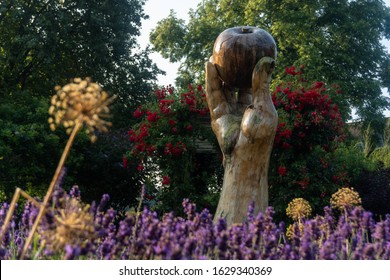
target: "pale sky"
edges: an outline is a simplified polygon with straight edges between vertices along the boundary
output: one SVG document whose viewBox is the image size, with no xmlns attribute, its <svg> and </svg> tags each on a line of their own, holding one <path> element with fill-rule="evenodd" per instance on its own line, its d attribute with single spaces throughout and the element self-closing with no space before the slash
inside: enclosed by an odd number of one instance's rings
<svg viewBox="0 0 390 280">
<path fill-rule="evenodd" d="M 176 13 L 177 17 L 187 21 L 188 17 L 188 13 L 191 8 L 196 9 L 197 5 L 203 1 L 201 0 L 148 0 L 144 6 L 144 10 L 147 15 L 149 15 L 149 19 L 142 22 L 141 35 L 139 39 L 139 43 L 143 49 L 149 42 L 149 34 L 152 29 L 156 27 L 157 22 L 167 17 L 172 8 Z M 166 72 L 165 76 L 161 75 L 157 78 L 160 85 L 166 85 L 170 84 L 174 85 L 174 81 L 177 75 L 176 75 L 179 63 L 171 63 L 167 60 L 162 58 L 160 54 L 156 53 L 153 53 L 150 58 L 156 63 L 158 67 Z M 390 52 L 390 41 L 388 40 L 383 42 Z M 385 4 L 390 7 L 390 0 L 384 0 Z M 390 116 L 390 111 L 387 111 L 385 115 Z M 389 97 L 388 93 L 385 95 Z"/>
<path fill-rule="evenodd" d="M 144 10 L 147 15 L 149 15 L 149 19 L 142 22 L 141 37 L 140 35 L 139 42 L 141 47 L 145 47 L 149 42 L 149 35 L 150 31 L 156 27 L 158 21 L 162 20 L 168 16 L 171 9 L 173 9 L 176 13 L 177 17 L 187 21 L 188 17 L 188 13 L 191 8 L 196 9 L 197 5 L 203 1 L 201 0 L 148 0 L 144 6 Z M 160 75 L 158 78 L 160 85 L 166 85 L 170 84 L 174 85 L 174 81 L 177 75 L 176 75 L 179 63 L 170 63 L 169 60 L 163 59 L 160 54 L 156 53 L 151 54 L 151 59 L 156 63 L 158 67 L 166 72 L 166 76 Z"/>
</svg>

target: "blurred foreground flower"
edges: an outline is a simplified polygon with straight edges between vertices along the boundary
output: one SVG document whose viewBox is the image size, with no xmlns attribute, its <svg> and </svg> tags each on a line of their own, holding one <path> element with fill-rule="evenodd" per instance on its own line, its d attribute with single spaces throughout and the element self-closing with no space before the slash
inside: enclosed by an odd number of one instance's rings
<svg viewBox="0 0 390 280">
<path fill-rule="evenodd" d="M 48 206 L 48 203 L 70 151 L 71 147 L 80 128 L 85 124 L 87 133 L 90 137 L 92 142 L 96 141 L 95 130 L 106 132 L 111 123 L 102 119 L 109 116 L 109 110 L 108 106 L 112 103 L 114 97 L 109 98 L 107 93 L 97 84 L 92 82 L 90 78 L 83 80 L 80 78 L 75 78 L 72 82 L 62 87 L 56 86 L 57 94 L 52 97 L 49 113 L 52 117 L 49 118 L 50 127 L 54 130 L 59 125 L 63 125 L 67 130 L 70 135 L 58 165 L 43 201 L 39 208 L 39 212 L 30 231 L 23 248 L 20 258 L 24 259 L 40 222 Z M 54 237 L 61 246 L 66 244 L 68 236 L 78 238 L 78 235 L 73 232 L 76 229 L 85 228 L 84 222 L 88 218 L 82 210 L 78 215 L 71 211 L 70 213 L 64 212 L 56 219 L 61 225 L 56 227 Z M 8 216 L 2 230 L 4 232 L 12 215 L 17 201 L 19 197 L 19 193 L 14 193 L 12 211 L 9 211 Z M 84 231 L 88 234 L 88 230 Z"/>
<path fill-rule="evenodd" d="M 57 251 L 58 250 L 64 250 L 66 245 L 70 245 L 74 248 L 83 248 L 87 242 L 95 237 L 94 216 L 89 211 L 89 205 L 84 205 L 76 198 L 68 197 L 64 199 L 63 208 L 58 209 L 54 209 L 54 224 L 50 230 L 46 229 L 41 232 L 42 240 L 46 242 L 50 249 Z"/>
<path fill-rule="evenodd" d="M 337 192 L 332 195 L 330 202 L 333 208 L 338 208 L 339 210 L 343 210 L 348 207 L 356 206 L 361 205 L 361 199 L 358 193 L 359 192 L 357 192 L 350 188 L 344 187 L 346 188 L 340 188 Z"/>
<path fill-rule="evenodd" d="M 51 98 L 51 106 L 49 109 L 50 119 L 49 117 L 50 129 L 55 130 L 59 125 L 63 125 L 66 129 L 68 134 L 70 133 L 77 123 L 86 125 L 86 131 L 92 142 L 96 141 L 96 137 L 94 134 L 95 130 L 102 132 L 108 132 L 108 127 L 112 125 L 112 124 L 104 119 L 109 117 L 109 106 L 113 101 L 115 97 L 109 97 L 107 93 L 96 83 L 93 83 L 91 79 L 87 78 L 83 80 L 80 78 L 75 78 L 72 82 L 62 87 L 56 85 L 55 90 L 58 92 Z"/>
</svg>

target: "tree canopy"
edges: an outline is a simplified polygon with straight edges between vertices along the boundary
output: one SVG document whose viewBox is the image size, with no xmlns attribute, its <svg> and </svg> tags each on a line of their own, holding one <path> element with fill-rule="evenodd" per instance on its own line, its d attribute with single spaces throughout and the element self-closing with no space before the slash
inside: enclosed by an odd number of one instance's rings
<svg viewBox="0 0 390 280">
<path fill-rule="evenodd" d="M 150 33 L 150 39 L 154 49 L 173 62 L 182 61 L 177 82 L 183 84 L 190 82 L 202 82 L 204 75 L 204 63 L 212 54 L 212 50 L 215 39 L 224 29 L 234 26 L 247 25 L 257 26 L 266 30 L 273 35 L 277 43 L 278 49 L 276 80 L 284 73 L 284 69 L 292 65 L 305 65 L 305 75 L 310 79 L 321 79 L 328 83 L 337 83 L 342 87 L 344 104 L 342 112 L 345 118 L 350 117 L 350 107 L 356 108 L 358 115 L 364 119 L 381 119 L 383 110 L 389 107 L 389 100 L 382 96 L 381 87 L 390 88 L 390 55 L 381 43 L 382 38 L 390 39 L 390 9 L 380 0 L 365 1 L 331 0 L 306 1 L 284 0 L 273 1 L 261 0 L 205 0 L 194 10 L 190 11 L 188 24 L 177 18 L 173 12 L 166 18 L 159 22 L 156 28 Z"/>
<path fill-rule="evenodd" d="M 10 95 L 18 90 L 26 90 L 35 95 L 51 95 L 53 87 L 57 84 L 63 84 L 75 76 L 90 76 L 107 90 L 118 95 L 122 103 L 128 104 L 141 100 L 144 95 L 150 91 L 151 85 L 159 71 L 149 58 L 149 49 L 139 51 L 136 40 L 140 33 L 141 20 L 147 18 L 143 10 L 145 0 L 85 1 L 70 0 L 64 1 L 1 1 L 0 6 L 0 96 Z"/>
</svg>

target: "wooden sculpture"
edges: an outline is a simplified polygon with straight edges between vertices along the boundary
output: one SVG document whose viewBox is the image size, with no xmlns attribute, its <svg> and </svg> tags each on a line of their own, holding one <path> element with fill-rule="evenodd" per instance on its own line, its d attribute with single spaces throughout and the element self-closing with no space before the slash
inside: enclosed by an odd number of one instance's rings
<svg viewBox="0 0 390 280">
<path fill-rule="evenodd" d="M 254 202 L 256 212 L 265 210 L 268 205 L 268 171 L 270 157 L 277 125 L 277 114 L 270 95 L 270 82 L 276 59 L 276 45 L 271 35 L 259 28 L 245 26 L 228 29 L 221 33 L 215 42 L 213 55 L 206 64 L 206 88 L 207 100 L 210 112 L 212 129 L 216 136 L 224 157 L 224 177 L 222 190 L 216 213 L 214 218 L 224 217 L 228 224 L 241 222 L 245 220 L 249 205 Z"/>
</svg>

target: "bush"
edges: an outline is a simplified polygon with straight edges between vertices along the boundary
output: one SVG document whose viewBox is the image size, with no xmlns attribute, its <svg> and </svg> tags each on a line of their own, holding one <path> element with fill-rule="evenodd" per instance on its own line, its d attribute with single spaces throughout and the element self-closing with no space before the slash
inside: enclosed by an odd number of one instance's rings
<svg viewBox="0 0 390 280">
<path fill-rule="evenodd" d="M 370 158 L 375 161 L 377 161 L 381 164 L 383 168 L 390 168 L 390 146 L 386 145 L 386 146 L 375 148 L 373 152 L 370 154 Z"/>
<path fill-rule="evenodd" d="M 48 105 L 47 101 L 40 98 L 31 96 L 28 92 L 19 92 L 10 97 L 1 97 L 0 106 L 0 187 L 10 200 L 16 187 L 29 188 L 32 190 L 31 195 L 43 196 L 45 190 L 49 184 L 50 180 L 60 156 L 61 149 L 58 148 L 64 146 L 65 133 L 61 133 L 55 134 L 51 133 L 47 122 L 48 114 Z M 69 165 L 78 163 L 80 159 L 77 155 L 73 155 Z"/>
<path fill-rule="evenodd" d="M 329 197 L 339 186 L 348 185 L 350 181 L 344 164 L 337 158 L 338 156 L 335 152 L 345 138 L 344 125 L 338 107 L 332 100 L 331 96 L 338 96 L 340 92 L 337 85 L 327 86 L 321 81 L 310 82 L 304 79 L 303 67 L 298 70 L 294 67 L 286 68 L 286 75 L 283 82 L 278 85 L 272 95 L 273 101 L 279 116 L 279 121 L 275 138 L 273 150 L 271 157 L 270 176 L 270 203 L 278 214 L 279 218 L 284 219 L 283 210 L 294 197 L 302 197 L 310 202 L 315 213 L 321 211 Z"/>
<path fill-rule="evenodd" d="M 179 94 L 170 86 L 155 91 L 155 101 L 139 107 L 134 113 L 134 118 L 140 119 L 138 125 L 128 132 L 132 146 L 129 152 L 124 158 L 125 163 L 132 162 L 137 162 L 137 169 L 142 178 L 141 182 L 147 185 L 147 195 L 150 205 L 162 212 L 174 211 L 182 212 L 180 201 L 185 198 L 189 198 L 200 205 L 213 209 L 216 204 L 219 183 L 221 179 L 221 166 L 220 159 L 215 151 L 218 151 L 215 138 L 211 131 L 208 116 L 208 109 L 205 100 L 205 95 L 201 86 L 194 88 L 190 84 L 188 90 L 189 91 Z M 199 151 L 199 143 L 208 143 L 209 149 L 205 151 Z"/>
<path fill-rule="evenodd" d="M 371 171 L 366 171 L 361 174 L 358 179 L 354 187 L 359 193 L 362 199 L 362 204 L 364 208 L 370 211 L 374 214 L 377 219 L 381 219 L 388 213 L 390 213 L 390 168 L 386 169 L 382 169 Z"/>
</svg>

